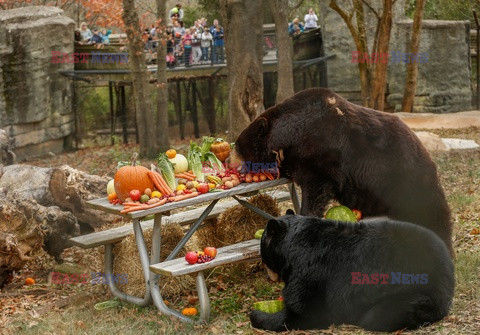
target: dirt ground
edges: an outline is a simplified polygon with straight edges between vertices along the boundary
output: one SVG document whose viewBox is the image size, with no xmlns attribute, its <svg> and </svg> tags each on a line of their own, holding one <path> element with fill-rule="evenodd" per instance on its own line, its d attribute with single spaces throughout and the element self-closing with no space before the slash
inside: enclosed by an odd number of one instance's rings
<svg viewBox="0 0 480 335">
<path fill-rule="evenodd" d="M 0 292 L 0 334 L 221 334 L 268 334 L 250 327 L 248 312 L 255 301 L 275 299 L 281 295 L 282 284 L 274 284 L 269 281 L 262 267 L 257 264 L 236 269 L 218 268 L 208 274 L 207 284 L 209 288 L 212 305 L 211 322 L 205 326 L 186 325 L 161 315 L 153 308 L 140 308 L 130 304 L 122 304 L 116 308 L 99 311 L 92 308 L 96 303 L 112 299 L 106 286 L 89 284 L 65 285 L 48 285 L 48 274 L 52 271 L 68 271 L 84 273 L 101 270 L 101 248 L 85 250 L 74 247 L 63 252 L 64 264 L 58 264 L 42 251 L 21 271 L 15 274 L 12 282 Z M 480 194 L 480 149 L 432 153 L 451 208 L 454 222 L 454 245 L 456 253 L 456 291 L 450 315 L 440 322 L 412 332 L 398 332 L 409 334 L 480 334 Z M 117 161 L 127 159 L 136 148 L 133 144 L 102 147 L 96 147 L 34 161 L 28 164 L 47 166 L 67 164 L 90 173 L 112 176 Z M 480 144 L 480 127 L 453 129 L 427 129 L 443 137 L 471 139 Z M 325 331 L 293 331 L 289 334 L 371 334 L 350 326 L 333 326 Z M 167 297 L 168 303 L 178 309 L 197 304 L 193 287 L 183 295 Z M 24 282 L 27 276 L 35 277 L 37 284 L 25 287 Z M 189 144 L 187 140 L 172 144 L 178 148 Z M 282 211 L 291 205 L 285 202 L 282 206 Z"/>
</svg>

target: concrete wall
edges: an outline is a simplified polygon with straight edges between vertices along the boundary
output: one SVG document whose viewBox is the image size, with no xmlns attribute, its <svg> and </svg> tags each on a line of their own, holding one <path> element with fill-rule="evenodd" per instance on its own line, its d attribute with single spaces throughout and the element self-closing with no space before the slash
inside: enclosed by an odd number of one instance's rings
<svg viewBox="0 0 480 335">
<path fill-rule="evenodd" d="M 0 11 L 0 129 L 4 129 L 8 135 L 14 139 L 14 150 L 18 160 L 42 155 L 49 152 L 59 152 L 63 151 L 66 139 L 73 133 L 74 121 L 71 105 L 72 92 L 71 87 L 71 80 L 59 74 L 58 70 L 73 70 L 73 64 L 52 64 L 51 59 L 51 51 L 73 52 L 73 41 L 74 21 L 64 15 L 63 11 L 54 7 L 28 7 L 4 11 Z"/>
<path fill-rule="evenodd" d="M 440 113 L 461 111 L 471 108 L 470 65 L 467 22 L 459 21 L 424 21 L 421 37 L 420 52 L 428 54 L 428 62 L 419 64 L 419 72 L 414 111 Z M 320 2 L 321 9 L 320 18 L 324 34 L 325 55 L 337 55 L 334 59 L 328 60 L 328 86 L 355 103 L 361 103 L 360 84 L 358 65 L 351 62 L 352 52 L 357 49 L 345 23 L 338 13 L 329 8 L 329 1 Z M 411 29 L 413 21 L 405 17 L 405 0 L 397 0 L 393 12 L 393 24 L 390 45 L 390 52 L 407 52 L 409 44 Z M 388 70 L 387 102 L 392 109 L 400 111 L 406 74 L 406 63 L 390 63 Z M 369 9 L 365 7 L 368 39 L 371 44 L 375 30 L 376 19 Z M 346 0 L 338 0 L 339 5 L 349 11 L 351 2 Z M 375 0 L 372 5 L 381 12 L 381 1 Z"/>
</svg>

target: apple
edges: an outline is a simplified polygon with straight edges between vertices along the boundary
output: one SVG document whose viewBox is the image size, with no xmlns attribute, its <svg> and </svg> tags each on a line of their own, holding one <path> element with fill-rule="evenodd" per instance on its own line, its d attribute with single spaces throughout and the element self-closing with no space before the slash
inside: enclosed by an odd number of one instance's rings
<svg viewBox="0 0 480 335">
<path fill-rule="evenodd" d="M 185 259 L 189 264 L 195 264 L 197 262 L 198 258 L 197 253 L 193 251 L 191 251 L 186 254 Z"/>
<path fill-rule="evenodd" d="M 200 194 L 207 193 L 209 191 L 209 187 L 208 184 L 204 183 L 200 183 L 197 188 L 197 189 Z"/>
<path fill-rule="evenodd" d="M 214 247 L 206 247 L 204 250 L 204 254 L 213 258 L 215 258 L 217 254 L 217 249 Z"/>
<path fill-rule="evenodd" d="M 140 200 L 141 196 L 141 192 L 138 190 L 131 190 L 129 193 L 130 198 L 134 201 L 136 201 Z"/>
<path fill-rule="evenodd" d="M 358 222 L 359 221 L 361 220 L 363 216 L 362 217 L 362 212 L 360 210 L 356 209 L 352 209 L 352 211 L 355 216 Z"/>
</svg>

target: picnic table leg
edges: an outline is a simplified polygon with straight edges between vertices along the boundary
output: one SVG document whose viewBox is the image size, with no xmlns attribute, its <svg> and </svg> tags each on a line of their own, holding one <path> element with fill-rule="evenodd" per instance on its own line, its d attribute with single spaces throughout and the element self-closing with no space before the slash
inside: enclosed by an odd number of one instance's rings
<svg viewBox="0 0 480 335">
<path fill-rule="evenodd" d="M 247 208 L 260 215 L 269 220 L 274 218 L 273 216 L 258 208 L 254 206 L 248 202 L 244 200 L 237 197 L 236 195 L 231 196 L 243 206 Z"/>
<path fill-rule="evenodd" d="M 296 214 L 300 214 L 301 206 L 297 191 L 294 183 L 293 182 L 289 184 L 288 183 L 289 193 L 290 191 L 292 201 L 294 208 Z"/>
<path fill-rule="evenodd" d="M 185 322 L 191 323 L 195 320 L 183 315 L 177 311 L 169 308 L 164 302 L 159 285 L 160 275 L 150 272 L 150 288 L 155 306 L 165 315 L 171 315 L 176 317 Z M 196 284 L 201 308 L 199 323 L 204 323 L 208 320 L 210 312 L 210 305 L 205 280 L 202 272 L 198 272 L 196 280 Z M 173 259 L 184 246 L 189 239 L 200 226 L 218 201 L 219 200 L 214 200 L 205 210 L 170 254 L 165 260 L 165 261 Z M 161 224 L 160 220 L 154 220 L 152 243 L 152 253 L 157 251 L 160 252 L 161 242 Z"/>
<path fill-rule="evenodd" d="M 120 290 L 114 280 L 108 280 L 107 283 L 112 294 L 122 300 L 142 306 L 148 306 L 151 302 L 151 294 L 148 285 L 146 286 L 146 290 L 144 298 L 137 297 L 126 293 Z M 113 244 L 105 244 L 105 268 L 104 270 L 107 278 L 114 278 L 113 273 Z"/>
</svg>

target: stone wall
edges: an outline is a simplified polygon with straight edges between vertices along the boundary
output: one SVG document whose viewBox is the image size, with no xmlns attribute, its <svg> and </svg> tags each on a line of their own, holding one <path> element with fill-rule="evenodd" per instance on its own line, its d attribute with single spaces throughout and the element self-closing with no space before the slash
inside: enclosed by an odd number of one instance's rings
<svg viewBox="0 0 480 335">
<path fill-rule="evenodd" d="M 461 21 L 424 21 L 422 32 L 419 52 L 428 54 L 428 62 L 419 64 L 419 72 L 414 112 L 432 112 L 436 113 L 455 112 L 471 108 L 470 65 L 468 35 L 468 23 Z M 358 65 L 352 62 L 352 51 L 357 49 L 345 23 L 338 13 L 329 8 L 329 1 L 320 2 L 321 9 L 319 18 L 323 31 L 325 54 L 330 55 L 334 54 L 335 58 L 328 60 L 328 86 L 354 103 L 361 103 L 361 89 L 359 76 Z M 393 24 L 389 52 L 407 52 L 409 44 L 411 29 L 413 21 L 405 17 L 405 0 L 397 0 L 393 12 Z M 390 63 L 388 68 L 387 91 L 387 107 L 397 111 L 401 109 L 406 72 L 406 63 Z M 375 30 L 376 19 L 369 9 L 365 7 L 368 39 L 371 44 Z M 351 2 L 346 0 L 337 0 L 340 6 L 349 11 Z M 382 8 L 381 1 L 377 0 L 371 2 L 376 9 Z"/>
<path fill-rule="evenodd" d="M 14 151 L 19 161 L 52 152 L 56 153 L 64 150 L 65 143 L 69 137 L 73 133 L 74 121 L 71 98 L 72 98 L 71 80 L 59 74 L 58 70 L 73 70 L 73 64 L 55 64 L 51 62 L 51 51 L 59 51 L 68 53 L 73 52 L 73 41 L 74 21 L 64 15 L 63 10 L 53 7 L 27 7 L 0 12 L 0 129 L 4 129 L 9 136 L 14 139 Z"/>
</svg>

